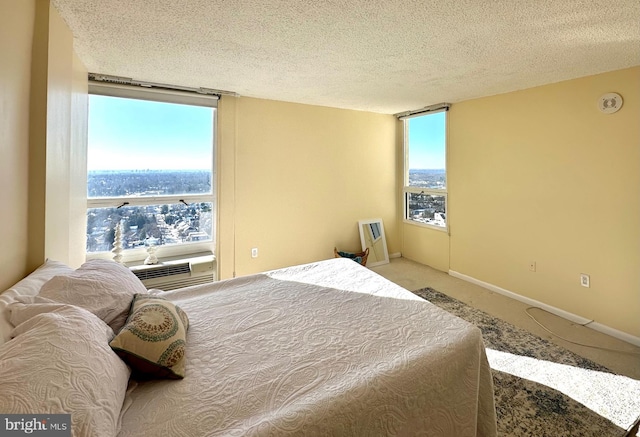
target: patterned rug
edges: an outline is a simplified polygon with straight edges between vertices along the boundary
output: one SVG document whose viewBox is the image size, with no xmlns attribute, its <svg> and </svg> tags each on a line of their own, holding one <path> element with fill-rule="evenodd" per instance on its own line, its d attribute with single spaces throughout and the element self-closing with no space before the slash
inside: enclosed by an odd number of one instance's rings
<svg viewBox="0 0 640 437">
<path fill-rule="evenodd" d="M 563 348 L 434 290 L 430 288 L 413 291 L 418 296 L 475 325 L 481 329 L 493 375 L 498 429 L 498 436 L 505 437 L 621 437 L 627 435 L 640 416 L 640 382 L 614 373 L 602 366 Z"/>
</svg>

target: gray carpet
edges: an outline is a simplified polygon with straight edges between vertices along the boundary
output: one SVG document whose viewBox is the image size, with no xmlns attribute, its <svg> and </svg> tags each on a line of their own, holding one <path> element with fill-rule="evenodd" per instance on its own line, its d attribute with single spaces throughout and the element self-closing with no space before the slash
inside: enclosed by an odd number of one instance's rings
<svg viewBox="0 0 640 437">
<path fill-rule="evenodd" d="M 640 382 L 614 373 L 602 366 L 563 348 L 434 290 L 426 287 L 414 293 L 453 314 L 477 326 L 481 329 L 493 375 L 499 436 L 520 437 L 621 437 L 627 435 L 640 416 Z"/>
</svg>

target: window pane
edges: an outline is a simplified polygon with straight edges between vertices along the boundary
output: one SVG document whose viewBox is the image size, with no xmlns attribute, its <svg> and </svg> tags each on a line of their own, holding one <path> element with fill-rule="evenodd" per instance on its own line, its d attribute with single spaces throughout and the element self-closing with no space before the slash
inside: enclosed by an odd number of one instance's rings
<svg viewBox="0 0 640 437">
<path fill-rule="evenodd" d="M 408 186 L 435 189 L 446 189 L 446 111 L 407 119 L 408 139 Z"/>
<path fill-rule="evenodd" d="M 148 171 L 90 171 L 88 175 L 88 198 L 111 197 L 138 197 L 183 194 L 211 193 L 211 170 L 173 171 L 146 170 Z"/>
<path fill-rule="evenodd" d="M 122 222 L 122 233 L 123 249 L 133 249 L 153 245 L 157 246 L 186 243 L 200 241 L 211 241 L 213 233 L 213 204 L 209 202 L 188 205 L 180 204 L 137 206 L 124 206 L 120 208 L 89 208 L 87 214 L 87 252 L 112 251 L 115 235 L 115 229 L 118 223 Z"/>
<path fill-rule="evenodd" d="M 437 226 L 446 227 L 446 199 L 444 195 L 439 195 L 412 193 L 406 193 L 407 211 L 407 219 L 421 223 Z"/>
<path fill-rule="evenodd" d="M 89 96 L 88 147 L 88 198 L 115 196 L 154 196 L 172 194 L 207 194 L 212 192 L 214 108 L 96 95 Z"/>
<path fill-rule="evenodd" d="M 446 189 L 446 170 L 415 169 L 409 169 L 409 182 L 408 186 L 433 189 Z"/>
</svg>

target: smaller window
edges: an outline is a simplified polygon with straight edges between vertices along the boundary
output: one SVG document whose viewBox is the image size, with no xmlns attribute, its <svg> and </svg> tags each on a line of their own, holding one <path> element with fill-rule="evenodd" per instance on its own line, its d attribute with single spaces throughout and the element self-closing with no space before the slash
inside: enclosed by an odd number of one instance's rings
<svg viewBox="0 0 640 437">
<path fill-rule="evenodd" d="M 404 197 L 404 221 L 434 227 L 443 230 L 447 230 L 447 183 L 446 160 L 446 109 L 424 115 L 411 116 L 405 119 L 405 148 Z"/>
</svg>

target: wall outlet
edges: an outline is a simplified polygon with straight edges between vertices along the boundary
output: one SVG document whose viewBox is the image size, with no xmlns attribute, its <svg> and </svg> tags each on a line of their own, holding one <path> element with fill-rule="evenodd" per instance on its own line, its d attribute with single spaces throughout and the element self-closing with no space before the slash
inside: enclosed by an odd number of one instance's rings
<svg viewBox="0 0 640 437">
<path fill-rule="evenodd" d="M 258 248 L 252 248 L 251 251 L 251 257 L 253 258 L 257 258 L 258 256 Z"/>
<path fill-rule="evenodd" d="M 581 286 L 589 288 L 590 286 L 590 276 L 587 274 L 580 274 L 580 282 Z"/>
<path fill-rule="evenodd" d="M 531 261 L 529 265 L 529 270 L 533 272 L 537 271 L 536 270 L 536 263 L 535 261 Z"/>
</svg>

